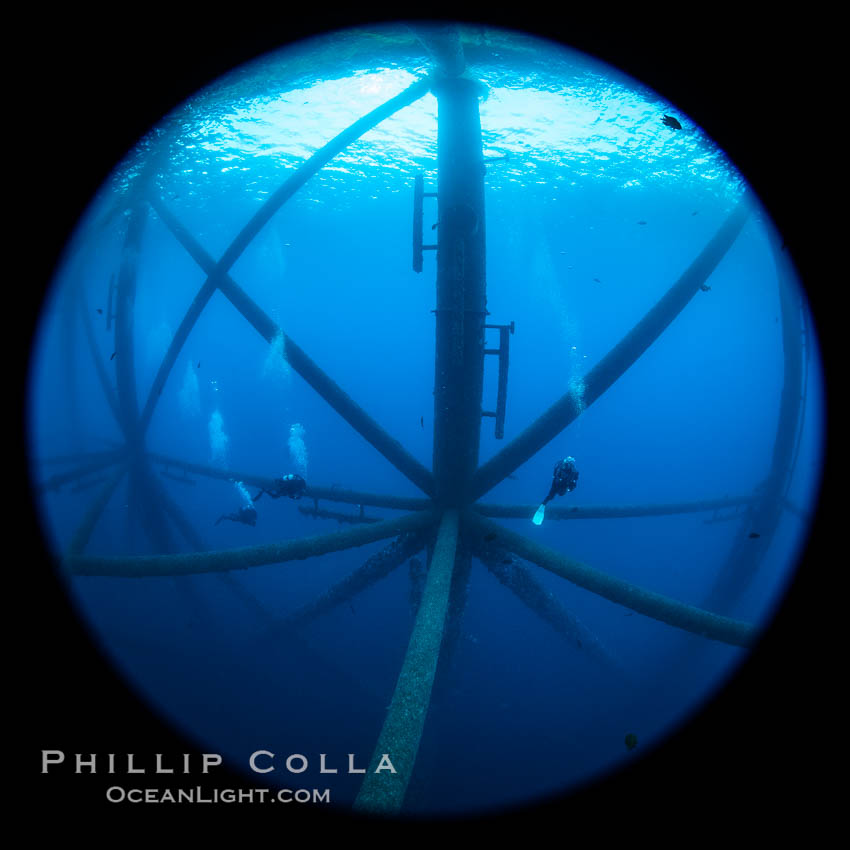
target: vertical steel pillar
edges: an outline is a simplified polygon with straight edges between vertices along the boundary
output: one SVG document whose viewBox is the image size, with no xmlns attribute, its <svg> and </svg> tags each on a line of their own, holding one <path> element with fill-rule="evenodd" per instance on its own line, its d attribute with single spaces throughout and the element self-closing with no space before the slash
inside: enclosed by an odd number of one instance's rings
<svg viewBox="0 0 850 850">
<path fill-rule="evenodd" d="M 737 601 L 750 585 L 782 519 L 784 499 L 794 465 L 794 448 L 804 407 L 803 318 L 804 308 L 790 261 L 779 245 L 779 236 L 772 227 L 767 229 L 776 267 L 783 354 L 783 379 L 776 432 L 769 471 L 758 496 L 747 512 L 747 518 L 739 530 L 728 559 L 721 569 L 710 592 L 703 603 L 703 607 L 716 611 L 732 610 Z"/>
<path fill-rule="evenodd" d="M 484 170 L 478 98 L 482 90 L 480 84 L 466 78 L 444 77 L 432 89 L 438 100 L 438 230 L 436 302 L 435 413 L 433 461 L 437 500 L 445 506 L 458 507 L 467 502 L 471 476 L 477 467 L 480 437 L 484 363 L 484 325 L 486 312 L 484 181 Z"/>
</svg>

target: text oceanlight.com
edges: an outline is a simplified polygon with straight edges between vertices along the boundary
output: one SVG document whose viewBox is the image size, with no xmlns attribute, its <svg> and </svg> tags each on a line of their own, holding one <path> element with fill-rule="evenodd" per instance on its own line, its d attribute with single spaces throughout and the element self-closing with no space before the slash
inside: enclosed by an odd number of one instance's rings
<svg viewBox="0 0 850 850">
<path fill-rule="evenodd" d="M 251 804 L 272 802 L 293 803 L 330 803 L 330 789 L 305 788 L 293 789 L 285 788 L 274 791 L 267 789 L 207 789 L 199 787 L 186 789 L 132 788 L 127 789 L 120 786 L 112 786 L 106 790 L 106 799 L 113 803 L 226 803 L 246 803 Z"/>
</svg>

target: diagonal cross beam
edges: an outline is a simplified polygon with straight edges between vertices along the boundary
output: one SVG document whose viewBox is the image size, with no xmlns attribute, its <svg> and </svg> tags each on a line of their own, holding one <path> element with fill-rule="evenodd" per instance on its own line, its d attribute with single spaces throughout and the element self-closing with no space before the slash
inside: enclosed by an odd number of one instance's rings
<svg viewBox="0 0 850 850">
<path fill-rule="evenodd" d="M 629 369 L 680 313 L 715 269 L 739 234 L 750 212 L 749 198 L 747 192 L 712 239 L 679 279 L 645 316 L 604 357 L 584 378 L 584 395 L 579 399 L 572 390 L 565 394 L 509 444 L 476 471 L 473 477 L 471 501 L 477 500 L 529 459 L 559 434 Z"/>
<path fill-rule="evenodd" d="M 178 240 L 210 276 L 191 305 L 172 342 L 172 347 L 178 342 L 180 347 L 214 291 L 209 282 L 217 279 L 217 287 L 270 345 L 276 338 L 282 338 L 284 346 L 283 356 L 292 368 L 339 414 L 392 464 L 423 491 L 429 494 L 433 491 L 433 478 L 430 472 L 344 392 L 292 339 L 285 335 L 276 323 L 225 273 L 216 273 L 217 265 L 195 239 L 158 200 L 151 199 L 151 205 Z M 158 396 L 167 375 L 161 371 L 156 378 L 143 414 L 143 428 L 148 423 Z M 170 358 L 171 346 L 165 357 L 173 363 L 176 353 Z"/>
<path fill-rule="evenodd" d="M 311 157 L 271 196 L 237 236 L 217 264 L 155 198 L 149 202 L 191 255 L 207 273 L 208 277 L 197 294 L 173 338 L 156 375 L 141 417 L 141 433 L 146 430 L 159 397 L 178 355 L 202 311 L 216 290 L 220 289 L 267 341 L 271 342 L 282 331 L 230 278 L 228 272 L 248 245 L 283 204 L 311 177 L 343 149 L 381 121 L 418 99 L 430 89 L 431 81 L 426 78 L 418 81 L 344 130 Z M 430 496 L 433 489 L 432 474 L 358 406 L 291 340 L 285 338 L 285 355 L 291 366 L 368 441 L 407 477 Z"/>
<path fill-rule="evenodd" d="M 432 529 L 426 528 L 420 531 L 403 534 L 367 559 L 365 563 L 313 600 L 285 617 L 274 622 L 264 634 L 261 641 L 265 642 L 283 635 L 289 635 L 292 630 L 298 629 L 346 602 L 383 579 L 399 566 L 419 552 L 433 533 Z"/>
<path fill-rule="evenodd" d="M 474 554 L 499 582 L 507 588 L 524 604 L 563 637 L 567 642 L 593 659 L 622 680 L 628 681 L 628 676 L 620 663 L 606 648 L 595 634 L 570 611 L 563 607 L 553 593 L 547 589 L 532 576 L 529 570 L 496 541 L 486 541 L 479 537 Z"/>
<path fill-rule="evenodd" d="M 550 571 L 587 590 L 632 610 L 673 626 L 707 638 L 742 647 L 752 647 L 756 636 L 756 629 L 750 624 L 714 614 L 613 577 L 582 563 L 571 559 L 548 547 L 541 545 L 484 518 L 473 511 L 467 511 L 463 516 L 464 525 L 477 535 L 484 538 L 498 539 L 507 550 Z"/>
</svg>

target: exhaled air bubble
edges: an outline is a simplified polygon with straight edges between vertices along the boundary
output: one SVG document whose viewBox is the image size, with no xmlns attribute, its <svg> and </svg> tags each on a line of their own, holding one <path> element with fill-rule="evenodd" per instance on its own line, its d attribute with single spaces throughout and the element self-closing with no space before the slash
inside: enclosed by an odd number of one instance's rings
<svg viewBox="0 0 850 850">
<path fill-rule="evenodd" d="M 243 502 L 245 507 L 253 507 L 253 501 L 248 491 L 243 482 L 239 481 L 235 481 L 234 484 Z"/>
<path fill-rule="evenodd" d="M 265 361 L 263 366 L 262 377 L 283 381 L 290 379 L 291 375 L 291 368 L 286 358 L 284 337 L 284 333 L 281 329 L 270 343 Z"/>
<path fill-rule="evenodd" d="M 179 392 L 179 402 L 181 411 L 184 417 L 188 418 L 199 416 L 201 411 L 199 385 L 193 362 L 189 359 L 182 386 Z"/>
<path fill-rule="evenodd" d="M 576 405 L 579 415 L 583 412 L 586 406 L 584 398 L 585 390 L 585 383 L 583 377 L 575 375 L 570 380 L 568 389 L 576 403 Z"/>
<path fill-rule="evenodd" d="M 289 452 L 291 460 L 295 467 L 298 474 L 305 478 L 307 477 L 307 464 L 308 460 L 306 446 L 304 442 L 305 429 L 301 424 L 296 423 L 291 426 L 288 441 Z"/>
<path fill-rule="evenodd" d="M 211 415 L 208 425 L 211 453 L 211 462 L 215 465 L 225 468 L 228 466 L 228 450 L 229 438 L 223 429 L 223 420 L 220 412 L 217 408 Z"/>
</svg>

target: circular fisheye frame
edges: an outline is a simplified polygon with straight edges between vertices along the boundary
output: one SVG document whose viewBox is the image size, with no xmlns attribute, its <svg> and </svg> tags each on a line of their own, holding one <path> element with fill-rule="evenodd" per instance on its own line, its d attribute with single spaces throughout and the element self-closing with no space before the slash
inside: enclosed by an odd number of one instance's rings
<svg viewBox="0 0 850 850">
<path fill-rule="evenodd" d="M 652 752 L 720 690 L 757 644 L 790 583 L 812 518 L 823 459 L 824 388 L 819 349 L 809 306 L 781 237 L 735 164 L 689 116 L 642 83 L 578 51 L 519 32 L 481 26 L 422 24 L 372 26 L 334 32 L 274 51 L 221 77 L 161 119 L 113 171 L 82 217 L 52 283 L 32 347 L 28 397 L 29 459 L 44 531 L 77 613 L 126 682 L 183 736 L 270 796 L 370 815 L 441 817 L 499 813 L 585 788 Z M 167 794 L 190 788 L 182 762 Z M 134 756 L 153 774 L 154 753 Z M 114 765 L 127 781 L 127 755 Z"/>
</svg>

